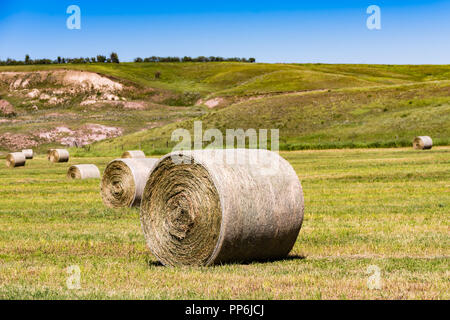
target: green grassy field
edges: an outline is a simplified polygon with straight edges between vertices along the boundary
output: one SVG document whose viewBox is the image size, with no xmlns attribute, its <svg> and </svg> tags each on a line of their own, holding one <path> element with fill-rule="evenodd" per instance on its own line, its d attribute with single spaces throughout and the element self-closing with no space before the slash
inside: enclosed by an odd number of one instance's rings
<svg viewBox="0 0 450 320">
<path fill-rule="evenodd" d="M 450 285 L 449 273 L 450 245 L 449 223 L 450 213 L 450 147 L 439 147 L 426 152 L 403 148 L 395 149 L 365 149 L 285 152 L 281 154 L 293 165 L 302 182 L 306 207 L 304 224 L 295 246 L 288 259 L 270 262 L 246 264 L 233 264 L 203 268 L 167 268 L 159 265 L 146 247 L 140 226 L 138 210 L 129 209 L 114 211 L 104 207 L 99 196 L 99 181 L 70 181 L 65 178 L 68 164 L 50 164 L 41 156 L 27 163 L 25 168 L 9 169 L 0 165 L 0 299 L 112 299 L 362 299 L 449 299 Z M 67 266 L 78 265 L 81 270 L 81 290 L 70 290 L 66 288 Z M 368 290 L 368 266 L 377 265 L 381 271 L 381 290 Z M 102 169 L 111 158 L 72 158 L 70 164 L 95 163 Z"/>
</svg>

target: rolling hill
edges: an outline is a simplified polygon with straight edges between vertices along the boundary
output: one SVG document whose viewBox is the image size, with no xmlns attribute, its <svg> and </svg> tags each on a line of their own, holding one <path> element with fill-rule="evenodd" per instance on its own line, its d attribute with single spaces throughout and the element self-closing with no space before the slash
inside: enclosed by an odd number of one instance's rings
<svg viewBox="0 0 450 320">
<path fill-rule="evenodd" d="M 408 146 L 415 135 L 423 134 L 432 135 L 437 145 L 448 145 L 450 141 L 450 66 L 329 65 L 321 64 L 256 64 L 227 62 L 223 63 L 134 63 L 0 67 L 0 100 L 14 109 L 12 113 L 0 115 L 0 150 L 9 151 L 29 146 L 42 151 L 51 146 L 63 145 L 77 147 L 72 151 L 79 155 L 118 155 L 124 149 L 142 148 L 149 154 L 166 153 L 176 142 L 171 141 L 171 134 L 177 127 L 192 130 L 194 121 L 202 120 L 204 130 L 218 127 L 224 134 L 227 129 L 279 129 L 281 149 Z"/>
</svg>

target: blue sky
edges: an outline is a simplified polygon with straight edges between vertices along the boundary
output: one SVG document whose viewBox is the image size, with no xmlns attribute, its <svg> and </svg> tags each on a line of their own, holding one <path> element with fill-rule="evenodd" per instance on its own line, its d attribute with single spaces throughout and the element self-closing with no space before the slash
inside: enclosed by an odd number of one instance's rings
<svg viewBox="0 0 450 320">
<path fill-rule="evenodd" d="M 260 62 L 374 63 L 393 64 L 450 64 L 450 1 L 344 1 L 273 1 L 259 0 L 215 2 L 211 1 L 112 1 L 66 1 L 62 0 L 46 1 L 10 1 L 0 0 L 0 59 L 12 58 L 21 59 L 28 53 L 32 58 L 81 57 L 88 57 L 117 51 L 122 61 L 129 61 L 138 56 L 193 56 L 254 57 Z M 66 26 L 67 15 L 66 10 L 69 5 L 78 5 L 81 9 L 81 30 L 69 30 Z M 378 5 L 381 9 L 381 30 L 369 30 L 366 26 L 367 15 L 366 10 L 369 5 Z"/>
</svg>

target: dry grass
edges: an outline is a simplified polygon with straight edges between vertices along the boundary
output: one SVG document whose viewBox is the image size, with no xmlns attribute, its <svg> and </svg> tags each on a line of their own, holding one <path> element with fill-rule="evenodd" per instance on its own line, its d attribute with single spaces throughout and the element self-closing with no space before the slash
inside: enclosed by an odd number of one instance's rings
<svg viewBox="0 0 450 320">
<path fill-rule="evenodd" d="M 168 268 L 160 266 L 146 248 L 137 210 L 131 209 L 110 210 L 103 206 L 99 193 L 98 181 L 69 181 L 65 179 L 68 164 L 50 164 L 43 155 L 28 163 L 26 167 L 13 170 L 0 166 L 0 299 L 78 299 L 143 298 L 160 299 L 427 299 L 449 299 L 449 269 L 450 147 L 439 147 L 429 151 L 415 151 L 411 149 L 343 150 L 293 152 L 282 154 L 294 167 L 302 181 L 306 205 L 304 226 L 289 259 L 278 261 L 226 265 L 207 268 Z M 71 265 L 79 265 L 81 269 L 81 290 L 66 289 L 66 268 Z M 367 286 L 367 267 L 376 264 L 381 270 L 382 290 L 369 290 Z M 71 159 L 70 165 L 86 161 L 96 164 L 102 170 L 110 158 Z"/>
</svg>

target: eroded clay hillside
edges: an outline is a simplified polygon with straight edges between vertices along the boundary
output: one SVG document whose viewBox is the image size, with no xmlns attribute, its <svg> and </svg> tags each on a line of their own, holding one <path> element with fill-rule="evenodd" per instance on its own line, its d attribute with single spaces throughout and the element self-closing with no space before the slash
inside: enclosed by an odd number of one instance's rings
<svg viewBox="0 0 450 320">
<path fill-rule="evenodd" d="M 158 102 L 158 92 L 151 89 L 138 88 L 129 83 L 125 83 L 93 72 L 73 70 L 48 70 L 46 71 L 18 72 L 0 72 L 0 150 L 11 151 L 26 148 L 36 148 L 49 145 L 60 145 L 70 147 L 81 147 L 99 141 L 144 129 L 156 127 L 180 119 L 186 119 L 186 112 L 179 107 L 168 106 Z"/>
</svg>

